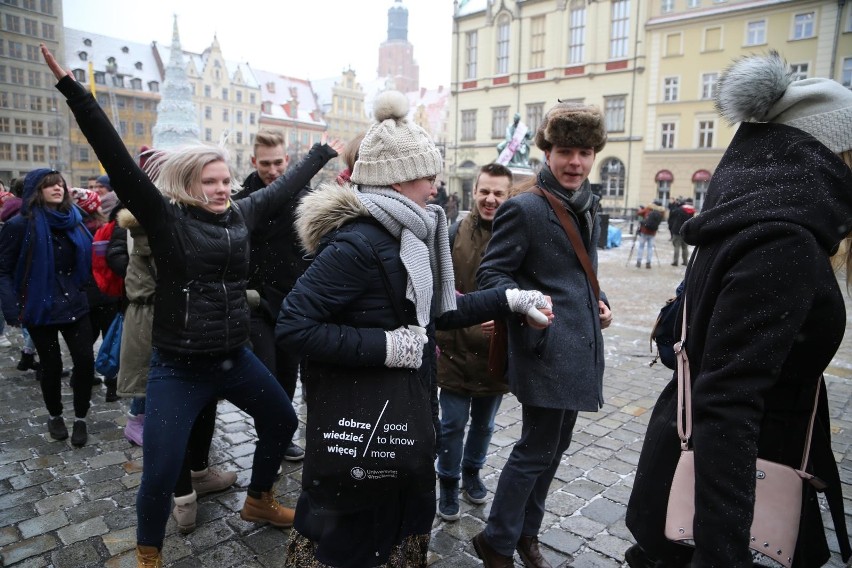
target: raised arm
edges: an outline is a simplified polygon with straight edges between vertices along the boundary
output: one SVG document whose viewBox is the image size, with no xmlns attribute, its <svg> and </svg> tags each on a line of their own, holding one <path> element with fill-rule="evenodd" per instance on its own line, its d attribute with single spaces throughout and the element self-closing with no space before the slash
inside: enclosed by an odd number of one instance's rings
<svg viewBox="0 0 852 568">
<path fill-rule="evenodd" d="M 164 211 L 167 205 L 161 194 L 148 177 L 139 167 L 132 155 L 127 151 L 121 138 L 93 96 L 76 81 L 70 71 L 63 70 L 53 55 L 45 45 L 41 43 L 41 51 L 44 59 L 58 81 L 56 87 L 65 96 L 79 126 L 110 178 L 111 184 L 119 198 L 144 226 L 148 227 L 165 219 Z"/>
</svg>

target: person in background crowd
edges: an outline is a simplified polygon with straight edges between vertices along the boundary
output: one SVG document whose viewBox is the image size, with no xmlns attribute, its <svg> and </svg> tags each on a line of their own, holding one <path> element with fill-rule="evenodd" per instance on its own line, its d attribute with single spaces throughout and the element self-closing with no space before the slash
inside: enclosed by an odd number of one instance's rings
<svg viewBox="0 0 852 568">
<path fill-rule="evenodd" d="M 90 176 L 87 180 L 87 189 L 89 190 L 96 191 L 97 182 L 99 176 Z"/>
<path fill-rule="evenodd" d="M 433 330 L 437 320 L 449 320 L 455 328 L 513 312 L 527 313 L 531 309 L 547 325 L 549 318 L 534 309 L 548 304 L 539 292 L 500 289 L 456 297 L 445 215 L 440 207 L 426 205 L 434 190 L 435 176 L 442 171 L 442 158 L 426 131 L 406 119 L 409 106 L 406 96 L 396 91 L 386 91 L 374 103 L 375 122 L 362 140 L 350 185 L 327 184 L 304 197 L 297 213 L 299 234 L 307 252 L 316 257 L 283 303 L 276 328 L 277 342 L 306 355 L 304 384 L 309 393 L 314 379 L 328 373 L 339 374 L 357 368 L 380 373 L 385 367 L 419 369 L 411 380 L 427 386 L 433 384 L 435 357 Z M 304 485 L 297 507 L 285 567 L 333 566 L 338 567 L 424 567 L 435 509 L 435 480 L 432 443 L 419 448 L 427 453 L 426 469 L 394 485 L 392 481 L 365 507 L 352 509 L 339 506 L 339 497 L 320 486 Z M 308 429 L 314 416 L 327 411 L 322 405 L 308 404 Z M 397 304 L 410 320 L 415 330 L 402 323 L 392 305 Z M 306 470 L 316 454 L 306 456 Z M 362 395 L 373 396 L 368 385 Z M 421 415 L 412 419 L 435 420 Z"/>
<path fill-rule="evenodd" d="M 113 192 L 113 189 L 111 185 L 109 175 L 102 175 L 98 177 L 97 176 L 94 189 L 100 197 L 104 197 L 108 193 Z"/>
<path fill-rule="evenodd" d="M 40 366 L 39 362 L 35 359 L 36 353 L 35 347 L 26 327 L 20 325 L 19 318 L 19 308 L 15 291 L 0 281 L 0 298 L 2 298 L 2 306 L 5 325 L 20 326 L 22 335 L 24 341 L 21 351 L 21 357 L 16 367 L 18 371 L 38 370 Z M 23 192 L 23 178 L 16 178 L 11 181 L 10 190 L 12 197 L 4 200 L 0 212 L 0 223 L 4 223 L 19 213 L 22 203 L 21 196 Z"/>
<path fill-rule="evenodd" d="M 75 81 L 72 72 L 63 69 L 45 45 L 41 44 L 42 56 L 58 81 L 57 88 L 66 98 L 80 128 L 109 175 L 123 203 L 146 230 L 158 270 L 152 338 L 154 348 L 146 391 L 146 413 L 143 447 L 145 462 L 137 499 L 137 567 L 162 567 L 161 553 L 173 490 L 178 482 L 192 427 L 204 407 L 221 397 L 229 400 L 253 418 L 258 438 L 246 500 L 240 513 L 242 520 L 284 527 L 292 526 L 294 512 L 276 501 L 273 486 L 286 445 L 298 425 L 291 402 L 276 380 L 248 348 L 249 316 L 245 285 L 248 274 L 249 233 L 254 228 L 270 221 L 309 179 L 299 168 L 245 199 L 232 200 L 234 185 L 228 164 L 229 156 L 223 148 L 204 144 L 190 145 L 150 159 L 143 172 L 123 145 L 121 138 L 92 94 Z"/>
<path fill-rule="evenodd" d="M 62 175 L 54 170 L 40 168 L 29 172 L 25 178 L 20 214 L 7 221 L 0 232 L 0 286 L 17 294 L 16 306 L 21 306 L 19 323 L 28 329 L 41 362 L 39 373 L 42 393 L 49 415 L 47 425 L 50 436 L 56 440 L 68 439 L 61 398 L 62 355 L 58 335 L 62 334 L 74 365 L 72 376 L 74 419 L 71 442 L 76 448 L 85 445 L 88 439 L 86 417 L 89 409 L 94 370 L 94 357 L 92 349 L 92 333 L 85 287 L 91 279 L 91 235 L 83 224 L 80 209 L 76 207 Z"/>
<path fill-rule="evenodd" d="M 670 209 L 668 223 L 674 250 L 674 254 L 672 266 L 678 266 L 678 257 L 681 256 L 683 266 L 687 265 L 689 252 L 688 245 L 680 234 L 681 228 L 686 221 L 694 216 L 695 212 L 692 198 L 687 198 L 682 201 L 679 199 L 675 201 Z"/>
<path fill-rule="evenodd" d="M 804 448 L 809 445 L 807 471 L 825 483 L 824 493 L 843 563 L 852 557 L 844 513 L 844 492 L 834 455 L 825 380 L 821 376 L 842 343 L 847 324 L 842 293 L 830 259 L 852 235 L 852 91 L 833 80 L 820 78 L 799 79 L 777 52 L 738 59 L 722 73 L 716 93 L 716 108 L 729 125 L 740 123 L 710 182 L 701 214 L 685 222 L 680 233 L 696 250 L 686 271 L 684 298 L 688 330 L 685 347 L 691 372 L 692 445 L 694 449 L 694 548 L 671 542 L 663 536 L 670 489 L 682 448 L 677 428 L 677 378 L 673 378 L 660 394 L 649 420 L 625 520 L 637 543 L 625 552 L 631 568 L 706 566 L 732 568 L 778 565 L 775 546 L 761 554 L 750 549 L 758 457 L 800 469 Z M 797 568 L 815 568 L 826 564 L 831 557 L 816 489 L 805 481 L 796 551 L 780 551 Z M 852 281 L 852 254 L 848 249 L 836 259 L 846 271 L 847 285 Z M 812 437 L 807 431 L 819 392 Z"/>
<path fill-rule="evenodd" d="M 290 399 L 294 398 L 301 354 L 276 348 L 274 337 L 274 326 L 278 311 L 284 298 L 308 264 L 293 228 L 295 211 L 301 196 L 311 188 L 306 184 L 300 193 L 269 223 L 257 227 L 251 235 L 249 282 L 251 313 L 251 342 L 254 353 L 274 374 Z M 242 190 L 235 195 L 235 200 L 247 197 L 266 187 L 287 170 L 290 158 L 285 153 L 283 133 L 279 131 L 261 130 L 255 138 L 252 164 L 256 169 L 244 181 Z M 325 133 L 321 143 L 315 144 L 299 165 L 312 177 L 343 149 L 343 144 L 335 139 L 327 143 Z M 305 451 L 291 440 L 284 455 L 286 461 L 301 461 Z"/>
<path fill-rule="evenodd" d="M 607 138 L 603 114 L 597 107 L 562 101 L 550 109 L 540 123 L 534 143 L 544 152 L 545 162 L 538 175 L 514 190 L 518 193 L 500 206 L 493 221 L 493 233 L 477 275 L 479 289 L 501 287 L 536 289 L 550 297 L 557 316 L 552 326 L 544 329 L 510 318 L 506 322 L 508 330 L 508 384 L 522 406 L 522 431 L 500 475 L 486 528 L 473 538 L 474 549 L 487 568 L 512 568 L 515 549 L 527 567 L 546 568 L 550 565 L 541 554 L 538 539 L 550 484 L 572 439 L 573 430 L 579 411 L 597 411 L 603 403 L 604 350 L 601 330 L 609 326 L 613 317 L 603 293 L 598 297 L 576 250 L 544 193 L 549 192 L 576 228 L 590 262 L 590 270 L 597 271 L 597 246 L 600 230 L 599 197 L 592 193 L 588 177 L 598 153 L 603 149 Z"/>
<path fill-rule="evenodd" d="M 489 339 L 495 324 L 491 321 L 478 326 L 449 331 L 438 331 L 436 337 L 440 352 L 438 360 L 438 383 L 440 387 L 441 442 L 438 451 L 437 470 L 440 488 L 438 515 L 445 520 L 452 521 L 459 519 L 459 482 L 461 478 L 464 499 L 471 503 L 480 504 L 486 501 L 487 491 L 480 477 L 493 431 L 495 417 L 508 386 L 504 377 L 492 377 L 488 369 Z M 481 167 L 474 188 L 474 209 L 464 220 L 449 226 L 449 237 L 457 292 L 464 294 L 477 290 L 475 276 L 492 233 L 492 223 L 498 207 L 507 199 L 512 182 L 512 172 L 504 166 L 494 163 Z M 465 442 L 465 428 L 469 419 L 470 425 Z"/>
<path fill-rule="evenodd" d="M 637 250 L 637 258 L 636 267 L 640 268 L 642 264 L 643 252 L 647 246 L 647 253 L 646 268 L 650 270 L 655 252 L 655 245 L 654 240 L 660 224 L 664 218 L 664 209 L 660 200 L 654 200 L 650 206 L 641 207 L 636 215 L 641 219 L 639 228 L 637 235 L 639 242 Z"/>
<path fill-rule="evenodd" d="M 449 224 L 454 224 L 458 218 L 459 210 L 459 200 L 457 194 L 453 193 L 454 194 L 450 195 L 445 205 L 445 209 Z"/>
</svg>

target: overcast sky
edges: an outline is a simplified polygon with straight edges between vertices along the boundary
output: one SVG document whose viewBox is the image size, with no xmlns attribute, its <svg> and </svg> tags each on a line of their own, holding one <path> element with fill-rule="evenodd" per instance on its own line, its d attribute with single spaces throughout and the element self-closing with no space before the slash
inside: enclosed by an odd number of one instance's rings
<svg viewBox="0 0 852 568">
<path fill-rule="evenodd" d="M 62 0 L 65 26 L 140 43 L 155 41 L 167 44 L 171 42 L 172 16 L 177 15 L 182 47 L 188 51 L 199 53 L 211 45 L 214 34 L 218 37 L 225 59 L 247 61 L 255 68 L 300 78 L 317 79 L 338 76 L 343 69 L 352 66 L 359 79 L 370 80 L 376 77 L 379 44 L 387 39 L 387 12 L 394 0 L 241 0 L 225 2 L 206 0 L 144 0 L 137 2 L 110 0 Z M 427 88 L 449 87 L 453 0 L 402 0 L 409 12 L 408 39 L 414 47 L 414 57 L 420 68 L 420 85 Z"/>
</svg>

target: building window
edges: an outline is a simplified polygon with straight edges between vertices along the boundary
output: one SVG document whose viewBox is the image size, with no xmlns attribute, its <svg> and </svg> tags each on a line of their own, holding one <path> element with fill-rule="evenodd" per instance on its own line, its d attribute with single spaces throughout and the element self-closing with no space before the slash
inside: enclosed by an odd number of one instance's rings
<svg viewBox="0 0 852 568">
<path fill-rule="evenodd" d="M 792 74 L 793 80 L 799 80 L 808 78 L 808 71 L 809 67 L 808 63 L 800 63 L 796 64 L 791 64 L 790 67 Z"/>
<path fill-rule="evenodd" d="M 607 132 L 623 132 L 625 128 L 626 100 L 626 96 L 612 96 L 604 98 L 604 102 L 605 124 Z"/>
<path fill-rule="evenodd" d="M 715 127 L 715 121 L 711 120 L 706 121 L 699 121 L 698 134 L 698 148 L 712 148 L 713 146 Z"/>
<path fill-rule="evenodd" d="M 695 8 L 700 7 L 700 0 L 687 0 L 687 8 Z"/>
<path fill-rule="evenodd" d="M 145 102 L 141 99 L 136 98 L 135 100 L 134 98 L 134 105 L 136 110 L 140 111 L 145 110 Z"/>
<path fill-rule="evenodd" d="M 55 39 L 55 25 L 47 23 L 42 23 L 42 37 L 51 40 Z"/>
<path fill-rule="evenodd" d="M 746 45 L 760 45 L 766 42 L 766 20 L 758 20 L 758 21 L 747 22 L 746 35 Z"/>
<path fill-rule="evenodd" d="M 43 99 L 41 96 L 31 95 L 30 98 L 30 110 L 37 112 L 42 112 L 44 107 L 43 106 Z"/>
<path fill-rule="evenodd" d="M 28 108 L 26 95 L 21 93 L 12 93 L 12 101 L 13 99 L 12 105 L 14 109 L 24 110 Z"/>
<path fill-rule="evenodd" d="M 478 35 L 477 31 L 466 32 L 466 46 L 465 77 L 468 79 L 475 79 L 477 76 L 477 49 Z"/>
<path fill-rule="evenodd" d="M 44 163 L 46 158 L 45 153 L 45 146 L 41 145 L 33 145 L 33 161 L 39 163 Z"/>
<path fill-rule="evenodd" d="M 74 69 L 72 72 L 76 80 L 81 83 L 85 83 L 86 81 L 86 73 L 84 70 L 80 69 Z"/>
<path fill-rule="evenodd" d="M 250 98 L 250 104 L 252 105 L 256 104 L 256 94 L 254 93 L 250 93 L 249 100 Z"/>
<path fill-rule="evenodd" d="M 48 146 L 48 154 L 50 163 L 54 163 L 55 164 L 59 162 L 59 152 L 57 146 Z"/>
<path fill-rule="evenodd" d="M 505 131 L 508 124 L 509 106 L 504 107 L 497 107 L 492 109 L 492 132 L 491 134 L 492 138 L 505 138 Z"/>
<path fill-rule="evenodd" d="M 81 146 L 77 148 L 78 161 L 85 162 L 89 162 L 90 160 L 89 148 L 85 146 Z"/>
<path fill-rule="evenodd" d="M 544 15 L 535 17 L 530 20 L 530 69 L 540 69 L 544 67 L 545 63 L 546 29 L 546 18 Z"/>
<path fill-rule="evenodd" d="M 209 141 L 208 142 L 212 141 L 212 131 L 210 128 L 206 128 L 205 131 L 205 141 Z"/>
<path fill-rule="evenodd" d="M 229 109 L 225 108 L 227 109 L 223 109 L 222 114 L 222 119 L 224 122 L 228 122 L 230 120 L 229 115 Z"/>
<path fill-rule="evenodd" d="M 137 136 L 143 136 L 144 134 L 144 124 L 140 122 L 134 122 L 134 134 Z"/>
<path fill-rule="evenodd" d="M 134 78 L 132 79 L 131 80 L 131 89 L 141 91 L 142 89 L 142 80 L 139 78 Z"/>
<path fill-rule="evenodd" d="M 11 161 L 12 159 L 11 143 L 0 143 L 0 160 L 7 161 Z"/>
<path fill-rule="evenodd" d="M 14 58 L 19 59 L 23 59 L 23 44 L 19 42 L 15 42 L 10 40 L 8 43 L 8 56 Z"/>
<path fill-rule="evenodd" d="M 8 117 L 0 117 L 0 133 L 11 133 L 10 118 Z"/>
<path fill-rule="evenodd" d="M 610 48 L 610 58 L 613 59 L 626 57 L 628 52 L 629 24 L 630 9 L 629 0 L 613 0 L 611 6 L 611 25 Z"/>
<path fill-rule="evenodd" d="M 212 89 L 212 87 L 208 85 L 205 85 L 204 88 L 204 97 L 209 98 L 211 97 Z"/>
<path fill-rule="evenodd" d="M 848 88 L 852 88 L 852 57 L 848 58 L 844 58 L 843 63 L 842 72 L 842 76 L 841 80 L 842 84 Z M 849 11 L 852 12 L 852 10 Z"/>
<path fill-rule="evenodd" d="M 41 12 L 50 15 L 54 14 L 53 4 L 53 0 L 41 0 L 40 2 Z"/>
<path fill-rule="evenodd" d="M 657 199 L 662 203 L 667 203 L 668 201 L 671 190 L 671 181 L 663 180 L 657 180 Z"/>
<path fill-rule="evenodd" d="M 543 117 L 544 107 L 544 103 L 526 104 L 526 124 L 530 132 L 534 134 L 537 130 L 540 123 Z"/>
<path fill-rule="evenodd" d="M 496 63 L 496 74 L 500 75 L 507 74 L 509 70 L 509 51 L 510 29 L 510 21 L 509 16 L 503 15 L 499 20 L 497 26 L 497 37 L 496 52 L 497 56 Z"/>
<path fill-rule="evenodd" d="M 701 98 L 705 100 L 712 99 L 715 95 L 716 86 L 718 81 L 718 73 L 706 73 L 702 74 L 701 87 Z"/>
<path fill-rule="evenodd" d="M 24 83 L 24 71 L 22 68 L 10 67 L 10 79 L 11 83 L 23 85 Z"/>
<path fill-rule="evenodd" d="M 229 100 L 229 92 L 227 88 L 223 88 L 222 91 L 222 99 L 226 101 Z"/>
<path fill-rule="evenodd" d="M 250 125 L 254 125 L 256 122 L 256 114 L 253 112 L 249 114 L 249 123 Z"/>
<path fill-rule="evenodd" d="M 661 13 L 664 14 L 674 11 L 674 0 L 661 0 Z"/>
<path fill-rule="evenodd" d="M 33 135 L 38 136 L 44 136 L 44 122 L 40 120 L 33 120 L 31 123 L 31 130 Z"/>
<path fill-rule="evenodd" d="M 115 73 L 112 77 L 112 86 L 120 88 L 124 88 L 124 76 L 116 74 Z"/>
<path fill-rule="evenodd" d="M 815 12 L 807 12 L 809 13 L 795 14 L 793 18 L 793 28 L 792 39 L 802 39 L 814 37 L 814 30 Z"/>
<path fill-rule="evenodd" d="M 661 132 L 660 149 L 673 149 L 675 145 L 676 124 L 672 122 L 662 123 L 660 130 Z"/>
<path fill-rule="evenodd" d="M 7 14 L 5 18 L 6 24 L 6 31 L 16 33 L 21 33 L 20 17 L 15 15 Z"/>
<path fill-rule="evenodd" d="M 26 48 L 27 54 L 27 60 L 36 62 L 39 61 L 40 56 L 39 47 L 35 45 L 27 44 Z"/>
<path fill-rule="evenodd" d="M 150 91 L 151 92 L 155 93 L 159 92 L 159 83 L 156 81 L 151 81 L 148 83 L 148 87 Z"/>
<path fill-rule="evenodd" d="M 8 108 L 9 106 L 9 93 L 4 91 L 0 91 L 0 108 Z"/>
<path fill-rule="evenodd" d="M 118 129 L 119 133 L 123 136 L 126 136 L 128 133 L 128 125 L 127 121 L 119 121 L 119 125 Z"/>
<path fill-rule="evenodd" d="M 26 119 L 14 119 L 15 134 L 20 134 L 24 135 L 28 134 L 27 123 Z"/>
<path fill-rule="evenodd" d="M 461 141 L 471 141 L 476 139 L 476 125 L 477 111 L 475 110 L 463 110 L 461 113 Z"/>
<path fill-rule="evenodd" d="M 238 91 L 235 91 L 236 102 L 238 103 L 242 103 L 243 99 L 243 92 L 240 90 L 236 90 Z"/>
<path fill-rule="evenodd" d="M 238 109 L 235 113 L 235 117 L 236 121 L 239 125 L 243 123 L 243 111 L 239 110 Z"/>
<path fill-rule="evenodd" d="M 38 37 L 38 22 L 35 20 L 24 18 L 25 30 L 25 35 L 33 37 Z"/>
<path fill-rule="evenodd" d="M 600 174 L 602 197 L 621 197 L 624 195 L 625 181 L 625 169 L 623 164 L 618 158 L 610 158 L 603 163 Z"/>
<path fill-rule="evenodd" d="M 722 27 L 709 27 L 704 29 L 703 40 L 703 51 L 707 52 L 710 51 L 717 51 L 722 49 Z"/>
<path fill-rule="evenodd" d="M 569 64 L 575 64 L 582 63 L 584 59 L 585 30 L 586 24 L 586 13 L 585 0 L 579 2 L 575 1 L 572 5 L 570 10 L 569 39 L 569 49 L 568 60 Z"/>
<path fill-rule="evenodd" d="M 94 80 L 95 84 L 102 85 L 106 85 L 105 74 L 104 72 L 97 71 L 95 72 L 94 73 Z"/>
<path fill-rule="evenodd" d="M 205 106 L 205 119 L 212 119 L 212 107 L 209 106 Z"/>
<path fill-rule="evenodd" d="M 666 77 L 664 81 L 663 101 L 668 102 L 674 102 L 678 100 L 679 96 L 679 77 Z"/>
<path fill-rule="evenodd" d="M 846 32 L 852 32 L 852 9 L 851 7 L 848 11 L 847 9 L 847 15 L 845 29 Z"/>
<path fill-rule="evenodd" d="M 16 144 L 16 160 L 21 161 L 29 161 L 29 144 Z"/>
</svg>

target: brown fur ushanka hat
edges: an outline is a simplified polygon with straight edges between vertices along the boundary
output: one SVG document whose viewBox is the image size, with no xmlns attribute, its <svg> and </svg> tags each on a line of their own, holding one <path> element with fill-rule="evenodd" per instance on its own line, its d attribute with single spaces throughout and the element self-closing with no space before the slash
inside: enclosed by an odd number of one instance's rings
<svg viewBox="0 0 852 568">
<path fill-rule="evenodd" d="M 550 151 L 553 146 L 568 147 L 592 147 L 596 153 L 601 152 L 605 145 L 607 137 L 603 115 L 599 108 L 595 106 L 569 102 L 559 102 L 548 111 L 542 120 L 535 135 L 535 145 L 543 151 Z"/>
</svg>

